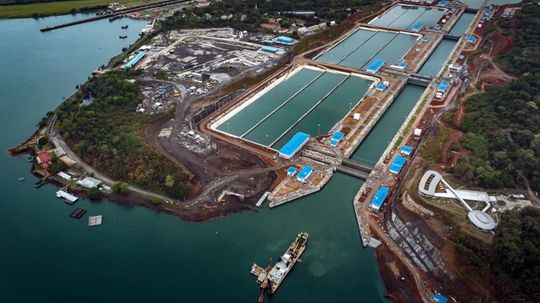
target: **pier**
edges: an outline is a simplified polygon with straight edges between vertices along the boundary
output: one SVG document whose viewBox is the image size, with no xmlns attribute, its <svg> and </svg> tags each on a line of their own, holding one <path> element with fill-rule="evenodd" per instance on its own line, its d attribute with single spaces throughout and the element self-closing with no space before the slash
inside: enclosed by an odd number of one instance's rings
<svg viewBox="0 0 540 303">
<path fill-rule="evenodd" d="M 136 12 L 142 10 L 154 8 L 187 2 L 190 1 L 182 0 L 169 0 L 167 1 L 162 1 L 149 4 L 140 5 L 129 8 L 117 10 L 112 13 L 108 14 L 100 15 L 71 22 L 61 24 L 53 26 L 48 26 L 40 29 L 41 32 L 46 32 L 58 29 L 76 25 L 95 21 L 110 18 L 114 20 L 115 19 L 119 18 L 123 15 L 130 13 Z"/>
</svg>

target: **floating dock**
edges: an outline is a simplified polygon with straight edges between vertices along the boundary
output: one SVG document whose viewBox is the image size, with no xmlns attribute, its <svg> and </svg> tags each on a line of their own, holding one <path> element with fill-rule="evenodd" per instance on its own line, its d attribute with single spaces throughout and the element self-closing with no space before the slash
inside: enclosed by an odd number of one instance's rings
<svg viewBox="0 0 540 303">
<path fill-rule="evenodd" d="M 81 208 L 77 208 L 75 211 L 70 214 L 70 217 L 78 220 L 82 218 L 87 211 Z"/>
<path fill-rule="evenodd" d="M 99 216 L 90 216 L 88 219 L 88 226 L 98 226 L 102 224 L 102 215 L 97 215 Z"/>
</svg>

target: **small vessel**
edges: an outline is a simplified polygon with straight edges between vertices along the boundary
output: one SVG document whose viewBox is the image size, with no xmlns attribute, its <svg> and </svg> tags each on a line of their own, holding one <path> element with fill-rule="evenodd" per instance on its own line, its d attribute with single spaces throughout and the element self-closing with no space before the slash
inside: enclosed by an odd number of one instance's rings
<svg viewBox="0 0 540 303">
<path fill-rule="evenodd" d="M 120 39 L 124 39 L 127 38 L 127 35 L 120 35 L 119 37 Z"/>
<path fill-rule="evenodd" d="M 254 263 L 250 272 L 257 277 L 257 282 L 261 290 L 261 295 L 259 298 L 259 302 L 264 299 L 264 293 L 265 289 L 269 294 L 275 293 L 277 289 L 295 264 L 300 258 L 306 247 L 309 234 L 306 232 L 300 232 L 285 253 L 281 256 L 279 261 L 275 264 L 273 266 L 269 265 L 265 268 L 263 268 Z"/>
<path fill-rule="evenodd" d="M 124 25 L 120 27 L 123 29 L 127 29 L 128 27 L 128 25 Z"/>
<path fill-rule="evenodd" d="M 18 177 L 18 181 L 23 181 L 26 179 L 24 177 L 20 177 L 19 179 Z"/>
</svg>

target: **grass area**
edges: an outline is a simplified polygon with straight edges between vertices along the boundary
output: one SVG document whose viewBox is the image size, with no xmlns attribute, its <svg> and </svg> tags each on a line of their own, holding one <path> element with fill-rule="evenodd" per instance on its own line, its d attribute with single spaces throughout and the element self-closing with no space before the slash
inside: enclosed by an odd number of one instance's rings
<svg viewBox="0 0 540 303">
<path fill-rule="evenodd" d="M 0 6 L 0 18 L 10 18 L 33 17 L 40 17 L 54 15 L 58 15 L 84 11 L 90 10 L 94 8 L 98 8 L 102 6 L 106 6 L 110 3 L 115 2 L 122 4 L 129 4 L 145 2 L 152 2 L 149 0 L 77 0 L 75 1 L 64 1 L 41 3 L 14 5 L 4 5 Z"/>
</svg>

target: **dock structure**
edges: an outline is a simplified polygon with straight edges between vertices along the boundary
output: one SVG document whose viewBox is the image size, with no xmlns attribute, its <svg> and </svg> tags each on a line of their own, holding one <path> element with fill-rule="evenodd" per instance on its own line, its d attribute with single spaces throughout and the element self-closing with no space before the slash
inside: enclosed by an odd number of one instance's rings
<svg viewBox="0 0 540 303">
<path fill-rule="evenodd" d="M 63 198 L 66 203 L 69 204 L 73 204 L 78 201 L 78 197 L 75 196 L 63 190 L 58 190 L 56 193 L 56 197 L 59 198 Z"/>
<path fill-rule="evenodd" d="M 98 226 L 102 224 L 102 215 L 97 215 L 99 216 L 90 216 L 88 219 L 88 226 Z"/>
<path fill-rule="evenodd" d="M 130 8 L 122 9 L 115 11 L 109 14 L 100 15 L 71 22 L 61 24 L 53 26 L 48 26 L 40 29 L 41 32 L 46 32 L 58 29 L 76 25 L 91 22 L 109 18 L 113 20 L 120 18 L 122 15 L 135 12 L 142 10 L 154 8 L 187 2 L 190 1 L 182 0 L 168 0 L 166 1 L 162 1 L 149 4 L 134 6 Z"/>
</svg>

